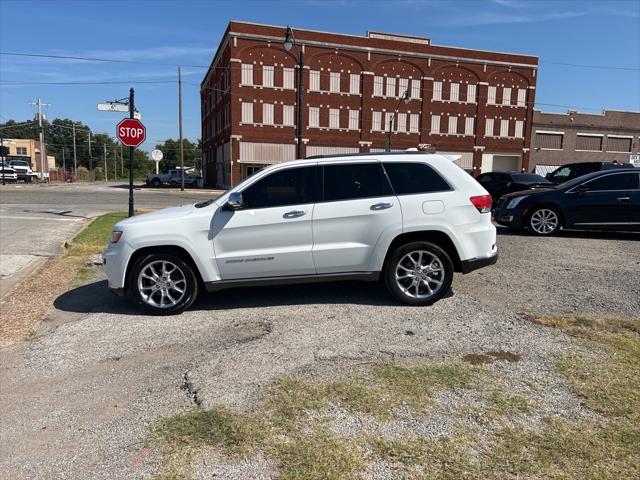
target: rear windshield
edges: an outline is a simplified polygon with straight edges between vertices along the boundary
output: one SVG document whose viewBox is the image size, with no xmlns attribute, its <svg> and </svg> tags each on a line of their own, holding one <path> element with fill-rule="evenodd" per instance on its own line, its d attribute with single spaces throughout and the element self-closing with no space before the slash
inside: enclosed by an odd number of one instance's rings
<svg viewBox="0 0 640 480">
<path fill-rule="evenodd" d="M 514 180 L 528 182 L 541 182 L 548 183 L 548 180 L 541 176 L 536 174 L 528 174 L 524 173 L 522 174 L 514 174 L 513 176 Z"/>
</svg>

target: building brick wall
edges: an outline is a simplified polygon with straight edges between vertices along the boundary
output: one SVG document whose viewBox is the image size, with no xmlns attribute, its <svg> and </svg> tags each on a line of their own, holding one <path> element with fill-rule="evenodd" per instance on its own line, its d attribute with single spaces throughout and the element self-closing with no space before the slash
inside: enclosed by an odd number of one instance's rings
<svg viewBox="0 0 640 480">
<path fill-rule="evenodd" d="M 472 161 L 462 166 L 476 174 L 491 167 L 493 154 L 513 158 L 513 168 L 528 167 L 532 120 L 538 60 L 532 56 L 474 50 L 434 45 L 428 39 L 379 34 L 357 36 L 293 29 L 297 43 L 304 52 L 303 127 L 303 157 L 308 147 L 323 151 L 382 150 L 387 140 L 387 114 L 396 111 L 391 149 L 405 149 L 426 143 L 434 145 L 438 151 L 463 153 Z M 283 46 L 286 28 L 231 21 L 201 86 L 203 154 L 205 158 L 205 178 L 208 185 L 229 186 L 238 183 L 248 172 L 248 164 L 267 164 L 290 159 L 277 157 L 278 149 L 271 149 L 273 158 L 241 158 L 240 144 L 244 142 L 282 145 L 282 152 L 290 152 L 283 146 L 296 144 L 296 126 L 283 124 L 283 106 L 296 107 L 298 66 L 296 49 L 286 51 Z M 273 126 L 262 123 L 264 103 L 274 104 Z M 253 65 L 253 85 L 242 84 L 242 65 Z M 284 68 L 295 70 L 293 88 L 283 88 Z M 264 66 L 273 66 L 273 87 L 265 85 L 262 71 Z M 242 122 L 243 103 L 253 105 L 253 122 Z M 333 108 L 339 111 L 339 128 L 330 128 L 330 112 Z M 319 108 L 319 127 L 310 125 L 310 108 Z M 349 110 L 358 112 L 358 128 L 349 128 Z M 493 134 L 486 135 L 486 118 L 493 118 L 496 125 Z M 440 115 L 440 132 L 431 131 L 433 115 Z M 410 132 L 411 115 L 418 115 L 418 132 Z M 490 87 L 496 88 L 496 105 L 487 103 Z M 357 92 L 351 92 L 351 75 L 358 75 L 359 87 Z M 448 134 L 450 117 L 456 117 L 457 133 Z M 339 92 L 331 91 L 331 78 L 339 75 Z M 229 159 L 220 154 L 220 146 L 230 144 Z M 405 88 L 414 95 L 405 103 L 400 98 Z M 466 118 L 473 118 L 473 130 L 465 134 Z M 380 115 L 382 126 L 374 130 L 374 117 Z M 516 122 L 522 122 L 522 135 L 516 138 Z M 508 121 L 508 128 L 501 136 L 500 125 L 503 120 Z M 452 86 L 457 84 L 458 98 L 451 100 Z M 503 105 L 502 94 L 510 92 L 508 105 Z M 442 92 L 441 99 L 434 98 L 434 85 Z M 319 71 L 319 90 L 311 81 Z M 467 98 L 469 84 L 475 91 L 473 98 Z M 377 92 L 375 84 L 382 79 L 382 92 Z M 404 128 L 398 126 L 400 118 L 406 121 Z M 394 81 L 393 92 L 386 90 Z"/>
</svg>

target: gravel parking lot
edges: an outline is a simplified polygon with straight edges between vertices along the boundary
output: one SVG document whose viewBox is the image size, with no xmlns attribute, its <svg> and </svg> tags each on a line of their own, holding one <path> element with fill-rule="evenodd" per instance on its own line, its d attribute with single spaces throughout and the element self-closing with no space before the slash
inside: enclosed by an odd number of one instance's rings
<svg viewBox="0 0 640 480">
<path fill-rule="evenodd" d="M 499 361 L 491 366 L 509 379 L 504 389 L 527 393 L 543 413 L 569 419 L 589 415 L 563 378 L 554 371 L 554 359 L 575 344 L 571 337 L 528 321 L 527 314 L 585 314 L 637 318 L 640 313 L 640 234 L 564 233 L 558 237 L 542 239 L 499 229 L 501 257 L 497 265 L 465 276 L 456 275 L 452 294 L 429 308 L 412 308 L 395 304 L 381 285 L 349 283 L 229 290 L 203 297 L 191 310 L 176 317 L 145 317 L 106 290 L 105 281 L 100 279 L 61 295 L 33 341 L 0 350 L 2 394 L 0 409 L 2 428 L 0 468 L 8 478 L 138 478 L 152 473 L 160 452 L 144 444 L 150 422 L 192 406 L 208 407 L 220 404 L 245 409 L 254 404 L 270 381 L 296 373 L 318 380 L 331 379 L 363 370 L 372 364 L 391 361 L 458 360 L 469 354 L 504 351 L 522 356 L 519 362 Z M 410 434 L 416 431 L 435 436 L 448 429 L 447 408 L 457 401 L 473 405 L 474 398 L 443 396 L 436 409 L 437 422 L 426 425 L 411 423 L 363 426 L 339 411 L 332 412 L 335 431 L 366 428 Z M 196 456 L 192 472 L 199 478 L 269 478 L 273 466 L 258 458 L 231 466 L 213 456 Z M 393 478 L 388 465 L 369 465 L 366 478 Z"/>
</svg>

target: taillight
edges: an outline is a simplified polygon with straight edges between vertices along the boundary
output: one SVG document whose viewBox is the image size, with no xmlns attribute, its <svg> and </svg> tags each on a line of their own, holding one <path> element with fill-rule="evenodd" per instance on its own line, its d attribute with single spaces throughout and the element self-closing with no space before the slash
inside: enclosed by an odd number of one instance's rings
<svg viewBox="0 0 640 480">
<path fill-rule="evenodd" d="M 492 203 L 492 199 L 491 195 L 480 195 L 478 196 L 473 196 L 469 198 L 471 202 L 476 208 L 480 213 L 487 213 L 491 211 Z"/>
</svg>

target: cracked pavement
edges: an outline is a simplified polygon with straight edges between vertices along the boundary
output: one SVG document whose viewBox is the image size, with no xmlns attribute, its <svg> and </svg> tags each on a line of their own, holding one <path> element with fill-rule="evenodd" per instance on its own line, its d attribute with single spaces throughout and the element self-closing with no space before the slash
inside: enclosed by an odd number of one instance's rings
<svg viewBox="0 0 640 480">
<path fill-rule="evenodd" d="M 503 255 L 496 266 L 454 279 L 454 293 L 426 309 L 396 305 L 380 284 L 340 283 L 228 290 L 202 297 L 192 309 L 176 317 L 153 317 L 140 314 L 124 300 L 111 294 L 101 278 L 60 296 L 33 341 L 0 350 L 0 424 L 0 470 L 9 478 L 123 479 L 150 476 L 161 453 L 150 449 L 144 441 L 154 421 L 185 409 L 221 404 L 249 409 L 269 383 L 282 376 L 301 374 L 319 380 L 355 373 L 378 361 L 461 359 L 464 354 L 503 350 L 523 355 L 520 363 L 505 366 L 528 378 L 547 383 L 554 410 L 575 400 L 555 377 L 549 375 L 556 357 L 571 346 L 571 339 L 557 331 L 529 323 L 520 312 L 636 316 L 640 310 L 640 235 L 568 234 L 546 239 L 511 234 L 502 229 L 498 241 Z"/>
</svg>

